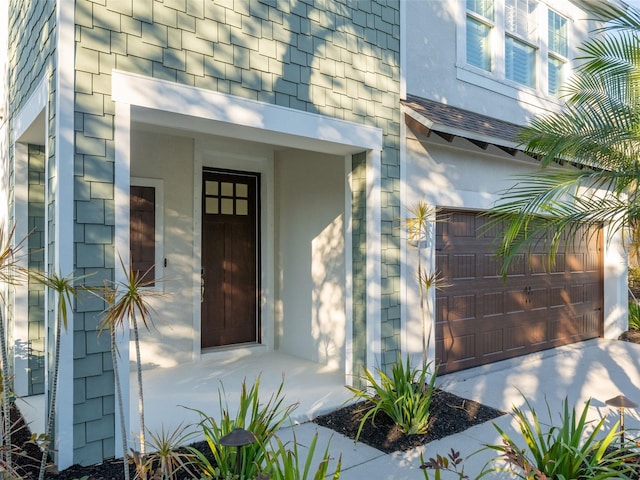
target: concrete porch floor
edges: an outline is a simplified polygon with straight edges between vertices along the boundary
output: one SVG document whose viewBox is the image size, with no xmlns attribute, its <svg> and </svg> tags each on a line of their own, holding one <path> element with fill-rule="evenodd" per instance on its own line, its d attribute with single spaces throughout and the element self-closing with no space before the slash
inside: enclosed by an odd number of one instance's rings
<svg viewBox="0 0 640 480">
<path fill-rule="evenodd" d="M 282 405 L 299 404 L 291 416 L 292 423 L 302 423 L 341 406 L 352 397 L 345 387 L 345 376 L 343 372 L 307 360 L 277 352 L 263 350 L 260 346 L 251 348 L 235 349 L 202 356 L 199 361 L 170 368 L 159 368 L 143 371 L 145 422 L 147 429 L 152 432 L 170 431 L 181 425 L 197 424 L 201 417 L 193 409 L 200 410 L 219 419 L 220 413 L 218 392 L 223 386 L 231 415 L 235 414 L 243 380 L 246 379 L 248 389 L 260 375 L 260 400 L 266 402 L 277 390 L 284 376 L 284 401 Z M 130 432 L 139 431 L 136 371 L 130 373 Z M 196 441 L 204 437 L 197 435 L 190 440 Z"/>
</svg>

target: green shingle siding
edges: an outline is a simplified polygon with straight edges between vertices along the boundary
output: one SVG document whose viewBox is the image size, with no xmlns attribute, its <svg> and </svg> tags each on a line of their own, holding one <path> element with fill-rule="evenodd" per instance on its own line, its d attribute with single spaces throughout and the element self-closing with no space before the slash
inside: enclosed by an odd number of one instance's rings
<svg viewBox="0 0 640 480">
<path fill-rule="evenodd" d="M 324 2 L 320 8 L 310 3 L 265 1 L 121 0 L 104 2 L 76 1 L 76 129 L 76 139 L 75 218 L 76 266 L 80 271 L 97 269 L 110 279 L 115 265 L 113 246 L 114 203 L 113 198 L 113 103 L 111 99 L 111 69 L 116 68 L 150 76 L 379 127 L 384 130 L 382 198 L 382 338 L 385 364 L 395 361 L 399 346 L 399 171 L 398 150 L 400 117 L 398 108 L 399 82 L 399 6 L 395 3 L 368 1 Z M 113 454 L 113 383 L 108 346 L 96 340 L 95 326 L 102 306 L 89 299 L 80 302 L 75 331 L 74 396 L 76 407 L 74 431 L 76 461 L 87 463 L 101 460 L 104 455 Z M 365 189 L 361 156 L 353 165 L 362 178 L 354 190 L 354 327 L 357 370 L 366 362 L 366 209 L 361 196 Z M 20 65 L 45 58 L 45 62 L 34 68 L 35 73 L 22 72 L 27 87 L 45 70 L 51 51 L 42 57 L 35 52 Z"/>
<path fill-rule="evenodd" d="M 45 240 L 44 230 L 45 212 L 45 150 L 43 146 L 28 145 L 28 227 L 30 234 L 28 240 L 28 267 L 31 272 L 43 272 L 45 268 L 44 254 Z M 33 395 L 44 393 L 44 369 L 45 323 L 44 286 L 31 278 L 28 285 L 28 394 Z"/>
</svg>

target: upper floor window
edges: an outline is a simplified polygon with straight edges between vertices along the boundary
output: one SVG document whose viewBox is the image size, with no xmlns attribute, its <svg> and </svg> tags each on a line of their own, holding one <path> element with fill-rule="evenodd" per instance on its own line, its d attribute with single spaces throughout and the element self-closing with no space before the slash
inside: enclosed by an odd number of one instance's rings
<svg viewBox="0 0 640 480">
<path fill-rule="evenodd" d="M 559 93 L 563 80 L 563 73 L 568 53 L 567 26 L 567 19 L 550 9 L 548 12 L 548 90 L 550 94 L 555 95 Z"/>
<path fill-rule="evenodd" d="M 487 71 L 491 71 L 491 33 L 494 26 L 494 9 L 493 0 L 467 0 L 467 36 L 466 41 L 467 63 Z"/>
<path fill-rule="evenodd" d="M 538 0 L 466 0 L 465 26 L 466 34 L 466 64 L 484 71 L 492 78 L 511 82 L 534 89 L 538 89 L 552 95 L 557 95 L 564 79 L 568 53 L 568 22 L 567 18 L 548 8 L 545 3 Z"/>
<path fill-rule="evenodd" d="M 505 0 L 505 78 L 528 87 L 535 87 L 535 62 L 536 46 L 531 41 L 535 28 L 534 15 L 536 2 L 529 0 Z"/>
</svg>

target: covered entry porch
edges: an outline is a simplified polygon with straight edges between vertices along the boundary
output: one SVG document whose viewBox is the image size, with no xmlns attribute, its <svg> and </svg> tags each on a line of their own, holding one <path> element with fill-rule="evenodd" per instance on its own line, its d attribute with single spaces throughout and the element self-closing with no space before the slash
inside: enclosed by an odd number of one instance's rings
<svg viewBox="0 0 640 480">
<path fill-rule="evenodd" d="M 263 371 L 261 391 L 268 397 L 277 387 L 284 372 L 287 403 L 302 402 L 295 419 L 306 419 L 340 405 L 347 397 L 344 385 L 352 382 L 352 372 L 365 364 L 370 368 L 377 366 L 380 347 L 380 162 L 382 130 L 318 115 L 121 72 L 114 73 L 116 148 L 115 168 L 116 250 L 126 266 L 134 263 L 134 234 L 151 226 L 153 233 L 145 237 L 156 250 L 146 256 L 155 267 L 153 308 L 159 313 L 154 329 L 141 335 L 141 362 L 145 371 L 146 416 L 152 431 L 170 419 L 172 426 L 197 420 L 197 415 L 179 405 L 214 413 L 219 410 L 217 393 L 222 380 L 230 401 L 236 401 L 243 377 L 250 383 Z M 123 385 L 128 435 L 136 431 L 137 406 L 135 381 Z M 237 321 L 240 313 L 249 315 L 240 334 L 226 330 L 209 340 L 210 327 Z M 134 349 L 127 331 L 120 340 L 121 372 L 129 369 Z M 141 199 L 150 190 L 151 208 L 134 218 L 134 186 Z M 250 241 L 237 233 L 250 232 Z M 116 443 L 116 455 L 122 454 Z"/>
<path fill-rule="evenodd" d="M 190 409 L 197 409 L 219 420 L 220 414 L 218 393 L 223 387 L 231 416 L 236 412 L 243 380 L 249 388 L 259 376 L 261 402 L 267 402 L 284 379 L 283 406 L 298 404 L 291 417 L 294 423 L 303 423 L 319 415 L 340 407 L 352 397 L 345 385 L 344 373 L 323 365 L 279 352 L 256 347 L 230 350 L 226 355 L 204 356 L 199 362 L 169 368 L 144 371 L 145 413 L 146 427 L 152 432 L 169 431 L 179 427 L 197 423 L 200 419 L 199 415 Z M 137 398 L 133 389 L 130 396 L 130 420 L 131 432 L 139 431 L 137 416 Z M 131 373 L 131 385 L 135 384 L 135 373 Z M 203 438 L 197 435 L 191 440 L 196 441 Z M 198 429 L 191 428 L 199 433 Z"/>
<path fill-rule="evenodd" d="M 284 399 L 283 406 L 298 404 L 290 417 L 293 423 L 304 423 L 317 416 L 341 407 L 352 397 L 345 387 L 345 377 L 343 371 L 279 352 L 269 351 L 261 347 L 231 349 L 227 352 L 203 356 L 200 361 L 167 368 L 157 368 L 143 372 L 146 429 L 152 433 L 169 432 L 181 427 L 197 433 L 188 441 L 197 441 L 203 438 L 195 425 L 201 419 L 194 409 L 219 419 L 220 413 L 218 392 L 224 387 L 225 397 L 232 415 L 237 409 L 242 382 L 246 380 L 248 388 L 260 377 L 260 400 L 266 403 L 284 379 L 283 395 Z M 18 399 L 18 404 L 33 433 L 44 432 L 44 395 L 38 395 Z M 134 389 L 136 384 L 136 372 L 132 371 L 128 377 L 132 390 L 129 400 L 130 424 L 130 438 L 136 439 L 134 433 L 139 433 L 138 400 Z"/>
</svg>

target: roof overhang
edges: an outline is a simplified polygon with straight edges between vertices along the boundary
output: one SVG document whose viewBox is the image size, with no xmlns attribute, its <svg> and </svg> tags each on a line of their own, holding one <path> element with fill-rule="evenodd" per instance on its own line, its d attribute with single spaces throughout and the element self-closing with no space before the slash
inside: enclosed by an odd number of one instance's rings
<svg viewBox="0 0 640 480">
<path fill-rule="evenodd" d="M 402 102 L 406 125 L 413 130 L 427 137 L 434 133 L 451 143 L 456 137 L 463 138 L 484 150 L 493 145 L 513 156 L 518 152 L 523 150 L 521 143 L 517 139 L 517 133 L 522 127 L 518 125 L 466 110 L 408 94 L 407 99 Z"/>
</svg>

